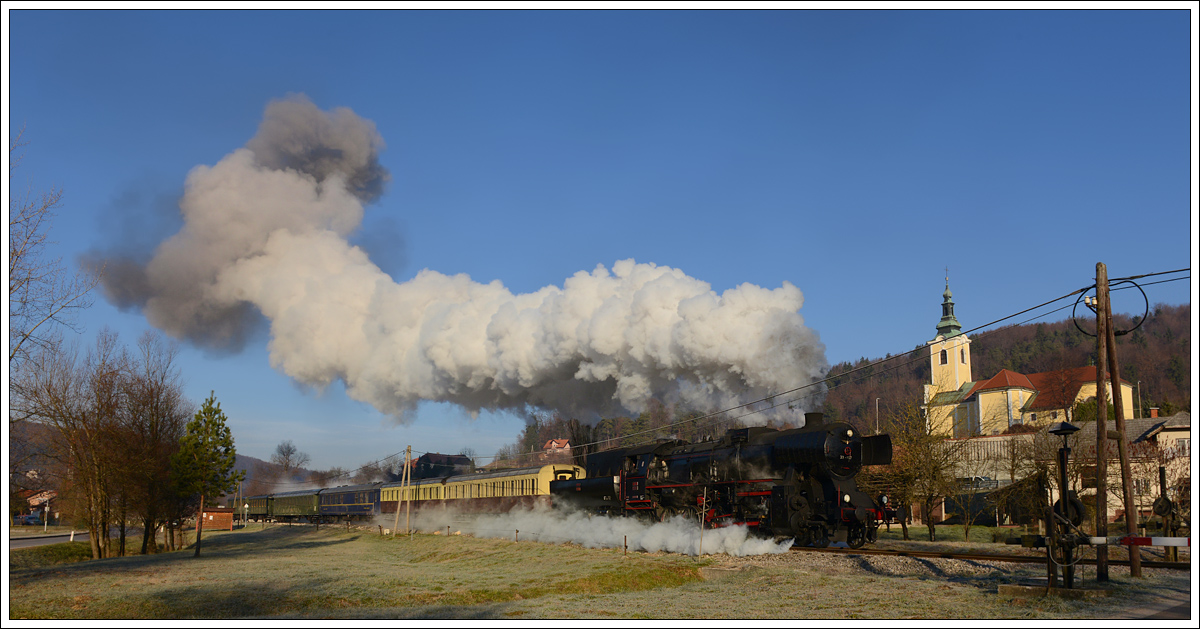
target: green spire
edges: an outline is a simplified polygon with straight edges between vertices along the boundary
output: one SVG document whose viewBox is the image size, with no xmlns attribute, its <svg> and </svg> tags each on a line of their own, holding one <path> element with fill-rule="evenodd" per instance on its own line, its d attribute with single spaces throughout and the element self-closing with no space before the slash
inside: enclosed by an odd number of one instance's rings
<svg viewBox="0 0 1200 629">
<path fill-rule="evenodd" d="M 961 325 L 956 318 L 954 312 L 954 304 L 949 286 L 947 274 L 946 281 L 946 290 L 943 292 L 942 317 L 936 328 L 939 335 L 947 338 L 961 334 Z"/>
</svg>

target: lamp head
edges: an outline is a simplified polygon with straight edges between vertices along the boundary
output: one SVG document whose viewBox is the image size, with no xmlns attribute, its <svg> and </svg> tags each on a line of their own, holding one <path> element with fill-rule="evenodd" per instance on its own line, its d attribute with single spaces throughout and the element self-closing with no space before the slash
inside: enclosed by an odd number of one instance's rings
<svg viewBox="0 0 1200 629">
<path fill-rule="evenodd" d="M 1066 437 L 1080 430 L 1078 427 L 1066 422 L 1059 422 L 1053 425 L 1047 430 L 1052 434 Z"/>
</svg>

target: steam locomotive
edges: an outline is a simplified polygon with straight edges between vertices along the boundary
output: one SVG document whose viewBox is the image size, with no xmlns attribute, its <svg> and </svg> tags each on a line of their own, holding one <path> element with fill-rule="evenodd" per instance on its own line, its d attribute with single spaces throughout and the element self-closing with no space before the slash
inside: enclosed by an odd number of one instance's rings
<svg viewBox="0 0 1200 629">
<path fill-rule="evenodd" d="M 255 520 L 325 522 L 369 519 L 432 508 L 453 508 L 461 512 L 504 512 L 514 507 L 546 504 L 556 507 L 567 505 L 601 514 L 644 517 L 660 521 L 678 515 L 701 518 L 709 528 L 743 524 L 759 535 L 794 539 L 797 545 L 824 547 L 837 540 L 855 549 L 875 540 L 878 526 L 885 518 L 884 507 L 856 487 L 855 478 L 862 466 L 890 464 L 891 444 L 889 435 L 864 436 L 846 422 L 824 423 L 821 413 L 807 413 L 804 428 L 784 431 L 763 427 L 731 429 L 718 439 L 692 443 L 670 440 L 588 454 L 580 464 L 562 464 L 422 479 L 407 483 L 394 482 L 299 491 L 251 497 L 247 500 L 248 515 Z"/>
<path fill-rule="evenodd" d="M 576 479 L 551 481 L 549 490 L 555 504 L 566 503 L 597 512 L 618 515 L 640 515 L 659 520 L 679 514 L 702 518 L 709 527 L 745 524 L 761 535 L 795 539 L 796 545 L 824 547 L 837 540 L 855 549 L 876 539 L 877 528 L 884 517 L 884 508 L 855 486 L 855 478 L 862 466 L 890 464 L 892 448 L 889 435 L 863 436 L 849 424 L 839 422 L 825 423 L 821 413 L 807 413 L 804 428 L 782 431 L 763 427 L 731 429 L 718 439 L 693 444 L 676 440 L 661 440 L 656 443 L 589 454 L 583 465 L 587 473 Z"/>
</svg>

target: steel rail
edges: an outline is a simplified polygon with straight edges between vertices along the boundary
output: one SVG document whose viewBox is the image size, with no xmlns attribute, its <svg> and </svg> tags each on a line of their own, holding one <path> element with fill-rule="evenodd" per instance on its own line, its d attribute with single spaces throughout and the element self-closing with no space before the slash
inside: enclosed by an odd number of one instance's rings
<svg viewBox="0 0 1200 629">
<path fill-rule="evenodd" d="M 940 551 L 919 551 L 872 549 L 826 548 L 804 547 L 794 546 L 790 549 L 795 552 L 816 552 L 847 555 L 872 555 L 923 558 L 936 558 L 955 559 L 967 561 L 990 561 L 1016 563 L 1045 564 L 1047 559 L 1043 556 L 1020 555 L 987 553 L 959 553 Z M 1191 566 L 1190 562 L 1148 561 L 1143 560 L 1140 565 L 1150 568 L 1156 568 L 1190 570 Z M 1109 559 L 1109 565 L 1128 566 L 1130 561 Z M 1085 559 L 1077 561 L 1081 564 L 1095 566 L 1095 559 Z"/>
</svg>

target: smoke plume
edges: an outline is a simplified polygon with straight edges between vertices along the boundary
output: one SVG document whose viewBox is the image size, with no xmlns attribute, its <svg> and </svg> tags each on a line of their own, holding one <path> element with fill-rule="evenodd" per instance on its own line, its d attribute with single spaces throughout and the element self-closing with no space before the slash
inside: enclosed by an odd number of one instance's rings
<svg viewBox="0 0 1200 629">
<path fill-rule="evenodd" d="M 483 283 L 426 269 L 402 284 L 394 281 L 348 240 L 363 220 L 364 204 L 379 197 L 389 176 L 377 160 L 384 144 L 373 124 L 344 109 L 323 112 L 302 96 L 270 103 L 256 136 L 212 166 L 198 166 L 188 175 L 180 205 L 183 227 L 160 245 L 148 261 L 108 260 L 105 288 L 108 298 L 120 307 L 140 309 L 152 325 L 205 348 L 237 351 L 266 318 L 271 365 L 300 382 L 319 387 L 341 380 L 351 397 L 401 419 L 421 400 L 452 402 L 468 410 L 545 408 L 587 419 L 614 410 L 641 412 L 652 397 L 706 410 L 761 397 L 818 380 L 827 365 L 823 346 L 798 313 L 804 301 L 800 291 L 788 282 L 772 290 L 744 283 L 717 295 L 708 284 L 673 268 L 626 260 L 578 272 L 562 284 L 516 295 L 498 281 Z"/>
</svg>

